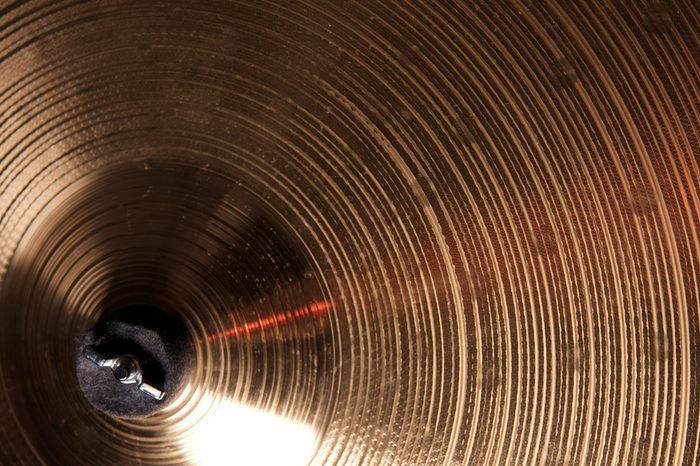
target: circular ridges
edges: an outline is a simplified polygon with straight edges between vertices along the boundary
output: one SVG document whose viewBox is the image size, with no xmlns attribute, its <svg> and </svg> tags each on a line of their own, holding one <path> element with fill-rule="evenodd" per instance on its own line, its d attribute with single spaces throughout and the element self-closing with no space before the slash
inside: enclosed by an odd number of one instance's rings
<svg viewBox="0 0 700 466">
<path fill-rule="evenodd" d="M 126 1 L 94 2 L 41 0 L 8 4 L 0 9 L 0 442 L 0 463 L 155 464 L 238 459 L 253 444 L 262 463 L 279 451 L 320 464 L 689 464 L 698 463 L 700 386 L 698 382 L 700 229 L 700 118 L 699 11 L 693 2 L 404 2 L 342 2 Z M 137 303 L 178 310 L 193 336 L 194 367 L 181 396 L 164 412 L 146 420 L 120 421 L 99 416 L 63 376 L 74 368 L 73 342 L 111 309 Z M 236 432 L 223 443 L 209 432 Z"/>
</svg>

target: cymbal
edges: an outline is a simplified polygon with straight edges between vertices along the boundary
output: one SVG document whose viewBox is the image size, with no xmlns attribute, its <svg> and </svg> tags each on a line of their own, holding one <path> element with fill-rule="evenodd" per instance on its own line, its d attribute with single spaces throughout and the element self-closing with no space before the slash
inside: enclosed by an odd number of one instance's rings
<svg viewBox="0 0 700 466">
<path fill-rule="evenodd" d="M 697 464 L 700 460 L 698 353 L 700 342 L 700 11 L 694 2 L 371 2 L 306 0 L 298 3 L 219 0 L 94 2 L 34 0 L 3 4 L 0 13 L 0 464 L 417 464 Z M 154 415 L 132 419 L 99 411 L 84 396 L 75 371 L 80 339 L 106 316 L 131 305 L 162 310 L 184 323 L 191 362 L 182 372 L 182 385 Z"/>
</svg>

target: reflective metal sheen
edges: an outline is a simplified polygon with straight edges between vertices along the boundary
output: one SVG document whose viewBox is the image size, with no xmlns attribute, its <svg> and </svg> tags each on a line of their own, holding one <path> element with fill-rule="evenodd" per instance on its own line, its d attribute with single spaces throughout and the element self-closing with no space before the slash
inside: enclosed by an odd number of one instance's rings
<svg viewBox="0 0 700 466">
<path fill-rule="evenodd" d="M 113 373 L 117 381 L 123 384 L 134 384 L 141 391 L 155 399 L 160 400 L 164 397 L 165 393 L 164 391 L 148 383 L 143 380 L 143 372 L 139 361 L 134 357 L 126 355 L 110 358 L 104 356 L 91 346 L 87 346 L 83 351 L 84 357 L 98 366 L 110 369 Z"/>
<path fill-rule="evenodd" d="M 195 464 L 418 464 L 700 464 L 700 10 L 694 1 L 547 1 L 429 2 L 425 1 L 41 0 L 0 2 L 0 464 L 128 465 Z M 78 340 L 105 315 L 132 305 L 163 309 L 178 315 L 189 327 L 195 360 L 182 393 L 159 414 L 138 421 L 110 418 L 90 408 L 73 377 Z"/>
</svg>

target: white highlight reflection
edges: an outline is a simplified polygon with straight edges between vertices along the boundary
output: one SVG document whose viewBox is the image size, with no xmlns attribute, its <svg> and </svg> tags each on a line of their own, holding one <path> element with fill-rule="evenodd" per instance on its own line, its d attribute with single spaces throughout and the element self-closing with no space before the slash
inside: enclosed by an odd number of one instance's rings
<svg viewBox="0 0 700 466">
<path fill-rule="evenodd" d="M 253 409 L 242 405 L 224 401 L 215 402 L 205 397 L 201 402 L 207 411 L 198 422 L 191 427 L 187 441 L 192 453 L 192 458 L 196 464 L 203 466 L 238 465 L 284 465 L 299 466 L 308 464 L 315 452 L 316 442 L 314 432 L 308 427 L 267 412 Z M 212 401 L 207 407 L 207 401 Z"/>
</svg>

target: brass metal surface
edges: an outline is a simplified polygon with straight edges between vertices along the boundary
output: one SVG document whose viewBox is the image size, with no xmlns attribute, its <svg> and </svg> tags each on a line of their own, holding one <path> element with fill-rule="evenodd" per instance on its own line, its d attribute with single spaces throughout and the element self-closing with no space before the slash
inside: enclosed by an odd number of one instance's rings
<svg viewBox="0 0 700 466">
<path fill-rule="evenodd" d="M 697 2 L 580 2 L 266 1 L 6 0 L 0 3 L 0 464 L 99 465 L 150 464 L 697 464 L 700 460 L 700 283 L 700 14 Z M 143 420 L 119 420 L 99 414 L 82 398 L 74 373 L 76 341 L 106 313 L 131 304 L 155 306 L 181 316 L 190 330 L 195 361 L 184 392 L 164 412 Z"/>
</svg>

